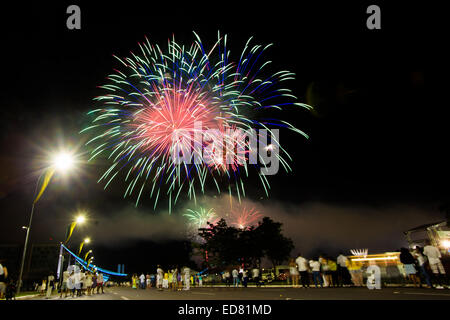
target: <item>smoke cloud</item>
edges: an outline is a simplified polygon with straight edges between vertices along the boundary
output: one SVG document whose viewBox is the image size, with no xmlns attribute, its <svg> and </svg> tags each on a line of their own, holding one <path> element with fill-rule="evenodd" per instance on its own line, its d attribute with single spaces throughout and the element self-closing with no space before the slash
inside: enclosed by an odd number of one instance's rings
<svg viewBox="0 0 450 320">
<path fill-rule="evenodd" d="M 213 208 L 220 216 L 224 216 L 231 208 L 235 209 L 244 207 L 256 209 L 263 215 L 283 224 L 283 234 L 293 240 L 295 248 L 291 255 L 295 255 L 299 252 L 308 256 L 322 252 L 330 254 L 337 254 L 340 250 L 349 255 L 349 250 L 355 248 L 369 248 L 369 252 L 380 252 L 396 250 L 407 244 L 403 232 L 419 225 L 443 220 L 442 214 L 427 207 L 409 204 L 399 204 L 380 207 L 340 205 L 329 203 L 311 202 L 300 205 L 291 205 L 268 200 L 255 201 L 242 198 L 240 204 L 238 198 L 226 196 L 205 196 L 197 200 L 196 206 L 192 203 L 179 206 L 170 215 L 166 212 L 156 213 L 133 207 L 117 211 L 99 221 L 94 228 L 100 230 L 95 236 L 96 241 L 105 243 L 118 244 L 131 241 L 144 240 L 160 241 L 173 239 L 178 240 L 187 239 L 188 230 L 186 217 L 181 216 L 188 208 L 195 209 L 201 207 L 208 209 Z"/>
</svg>

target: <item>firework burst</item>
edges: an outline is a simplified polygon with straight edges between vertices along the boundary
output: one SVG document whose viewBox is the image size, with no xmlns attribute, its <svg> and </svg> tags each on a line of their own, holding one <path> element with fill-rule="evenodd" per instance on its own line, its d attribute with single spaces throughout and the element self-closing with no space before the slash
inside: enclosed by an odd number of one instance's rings
<svg viewBox="0 0 450 320">
<path fill-rule="evenodd" d="M 115 57 L 121 66 L 107 77 L 108 83 L 99 87 L 106 92 L 93 100 L 100 106 L 88 113 L 92 119 L 92 124 L 80 132 L 93 135 L 86 145 L 91 147 L 91 160 L 105 155 L 111 164 L 97 182 L 104 182 L 106 189 L 117 176 L 123 176 L 127 184 L 124 197 L 137 193 L 136 206 L 146 188 L 153 199 L 155 208 L 161 192 L 167 194 L 170 212 L 172 204 L 176 203 L 182 190 L 186 190 L 189 197 L 196 199 L 196 191 L 204 192 L 207 181 L 213 182 L 219 193 L 225 185 L 231 195 L 233 188 L 239 198 L 245 195 L 244 180 L 249 174 L 249 167 L 255 168 L 267 195 L 268 191 L 268 180 L 260 170 L 266 164 L 249 164 L 245 161 L 248 156 L 245 152 L 230 161 L 226 157 L 226 151 L 253 148 L 240 133 L 230 129 L 246 129 L 263 128 L 272 132 L 267 126 L 286 128 L 306 136 L 303 132 L 283 120 L 267 119 L 255 119 L 254 115 L 265 109 L 283 109 L 290 105 L 311 108 L 299 102 L 289 89 L 279 87 L 286 80 L 293 79 L 294 73 L 283 71 L 267 74 L 266 70 L 271 62 L 262 62 L 261 56 L 270 46 L 250 45 L 251 37 L 237 61 L 232 61 L 227 46 L 227 36 L 218 35 L 218 41 L 206 52 L 198 35 L 194 33 L 195 41 L 189 46 L 179 44 L 173 39 L 169 40 L 166 51 L 148 41 L 139 44 L 140 53 L 124 58 Z M 285 157 L 291 160 L 288 154 L 277 143 L 271 134 L 272 144 L 276 143 L 280 151 L 276 156 L 286 171 L 291 170 Z M 205 139 L 203 132 L 213 129 L 221 139 Z M 183 162 L 177 162 L 174 156 L 183 155 Z M 259 134 L 255 134 L 259 142 Z"/>
<path fill-rule="evenodd" d="M 230 224 L 240 229 L 247 229 L 251 227 L 256 225 L 262 217 L 262 214 L 258 213 L 260 212 L 254 208 L 247 209 L 246 207 L 242 207 L 244 208 L 234 209 L 230 211 L 229 218 Z"/>
<path fill-rule="evenodd" d="M 183 214 L 183 216 L 187 217 L 189 223 L 196 231 L 201 228 L 207 228 L 209 223 L 210 224 L 216 224 L 219 220 L 219 218 L 213 208 L 207 211 L 207 210 L 203 208 L 200 208 L 200 210 L 195 210 L 187 209 L 188 213 Z"/>
</svg>

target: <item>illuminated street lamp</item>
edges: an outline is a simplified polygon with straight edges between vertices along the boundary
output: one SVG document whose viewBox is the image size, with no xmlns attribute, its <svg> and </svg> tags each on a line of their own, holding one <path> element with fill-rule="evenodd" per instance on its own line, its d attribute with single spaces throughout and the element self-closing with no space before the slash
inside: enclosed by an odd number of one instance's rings
<svg viewBox="0 0 450 320">
<path fill-rule="evenodd" d="M 92 253 L 92 250 L 89 250 L 86 254 L 84 258 L 85 262 L 87 258 L 90 253 Z"/>
<path fill-rule="evenodd" d="M 62 173 L 66 172 L 72 168 L 74 163 L 73 156 L 68 153 L 65 152 L 58 154 L 53 157 L 51 165 L 43 170 L 38 179 L 35 190 L 34 197 L 31 210 L 29 223 L 25 230 L 27 230 L 22 259 L 18 282 L 17 293 L 20 293 L 22 282 L 23 269 L 25 260 L 29 237 L 35 205 L 42 195 L 49 183 L 55 171 Z M 42 178 L 44 179 L 40 184 Z M 39 185 L 40 187 L 38 192 Z"/>
<path fill-rule="evenodd" d="M 90 241 L 90 238 L 85 238 L 83 242 L 81 242 L 79 249 L 78 256 L 80 255 L 84 244 L 86 243 L 87 245 Z"/>
<path fill-rule="evenodd" d="M 54 155 L 52 163 L 54 168 L 59 171 L 64 173 L 65 172 L 66 172 L 72 168 L 74 164 L 74 159 L 72 155 L 68 153 L 64 152 Z"/>
<path fill-rule="evenodd" d="M 87 265 L 87 268 L 88 270 L 89 266 L 94 259 L 94 256 L 93 256 L 89 258 Z M 95 268 L 95 265 L 94 266 Z"/>
<path fill-rule="evenodd" d="M 77 223 L 81 224 L 85 222 L 85 216 L 83 215 L 81 215 L 76 218 L 76 223 Z"/>
<path fill-rule="evenodd" d="M 65 242 L 67 244 L 75 228 L 78 224 L 82 224 L 86 221 L 86 217 L 85 217 L 84 213 L 80 213 L 71 224 L 70 227 L 69 233 L 67 238 Z"/>
<path fill-rule="evenodd" d="M 71 224 L 70 226 L 69 233 L 66 240 L 65 239 L 65 244 L 67 244 L 75 228 L 78 224 L 83 224 L 86 220 L 85 214 L 84 213 L 80 213 Z M 59 257 L 58 266 L 57 277 L 59 278 L 61 272 L 63 267 L 63 244 L 61 241 L 60 248 L 60 253 Z M 70 256 L 69 254 L 68 264 L 70 265 Z M 80 251 L 81 253 L 82 246 L 81 244 L 80 247 Z"/>
</svg>

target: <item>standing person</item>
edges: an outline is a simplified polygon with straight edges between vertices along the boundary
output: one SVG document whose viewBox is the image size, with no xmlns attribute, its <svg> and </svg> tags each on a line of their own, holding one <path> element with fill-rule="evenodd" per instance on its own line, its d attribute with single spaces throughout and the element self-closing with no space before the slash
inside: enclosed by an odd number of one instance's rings
<svg viewBox="0 0 450 320">
<path fill-rule="evenodd" d="M 168 286 L 170 291 L 174 290 L 173 289 L 173 269 L 170 269 L 168 272 Z"/>
<path fill-rule="evenodd" d="M 338 286 L 337 273 L 337 263 L 334 261 L 330 259 L 327 260 L 327 261 L 329 268 L 331 276 L 331 282 L 330 282 L 333 287 L 337 287 Z"/>
<path fill-rule="evenodd" d="M 428 258 L 429 265 L 433 275 L 434 280 L 437 284 L 436 289 L 444 289 L 443 285 L 446 284 L 446 273 L 444 268 L 440 259 L 442 257 L 439 249 L 431 244 L 431 241 L 428 240 L 426 245 L 423 250 L 423 254 Z"/>
<path fill-rule="evenodd" d="M 363 285 L 363 279 L 362 264 L 351 259 L 349 259 L 347 263 L 347 267 L 350 273 L 353 284 L 357 287 L 362 287 Z"/>
<path fill-rule="evenodd" d="M 5 260 L 0 260 L 0 299 L 4 299 L 5 297 L 6 290 L 7 284 L 6 286 L 7 281 L 8 273 L 6 266 L 3 264 L 5 264 Z"/>
<path fill-rule="evenodd" d="M 227 288 L 228 287 L 230 286 L 231 280 L 230 282 L 231 277 L 230 273 L 227 269 L 224 273 L 224 275 Z"/>
<path fill-rule="evenodd" d="M 248 280 L 248 275 L 249 271 L 246 269 L 245 271 L 244 269 L 243 276 L 243 285 L 246 289 L 247 288 Z"/>
<path fill-rule="evenodd" d="M 349 273 L 347 268 L 347 264 L 348 258 L 341 252 L 340 252 L 338 257 L 337 258 L 337 285 L 341 287 L 349 284 Z"/>
<path fill-rule="evenodd" d="M 183 270 L 184 276 L 184 286 L 183 290 L 190 290 L 190 269 L 189 267 L 185 267 Z"/>
<path fill-rule="evenodd" d="M 10 280 L 7 282 L 5 293 L 4 295 L 6 300 L 16 300 L 16 298 L 15 297 L 17 288 L 12 279 L 8 279 Z"/>
<path fill-rule="evenodd" d="M 74 274 L 74 282 L 76 293 L 76 297 L 81 296 L 81 274 L 79 270 L 76 270 Z"/>
<path fill-rule="evenodd" d="M 331 272 L 330 268 L 328 264 L 328 260 L 326 258 L 322 257 L 319 260 L 321 264 L 323 277 L 324 279 L 324 286 L 327 287 L 331 287 L 332 285 L 332 281 Z"/>
<path fill-rule="evenodd" d="M 417 272 L 414 265 L 415 264 L 415 260 L 413 256 L 411 254 L 408 249 L 404 247 L 400 249 L 400 262 L 404 265 L 404 269 L 406 274 L 407 279 L 413 282 L 414 286 L 414 287 L 418 287 L 419 285 L 420 280 L 418 278 L 416 274 Z"/>
<path fill-rule="evenodd" d="M 198 277 L 198 281 L 199 287 L 202 287 L 203 285 L 203 279 L 201 274 L 199 274 Z"/>
<path fill-rule="evenodd" d="M 86 272 L 85 280 L 85 284 L 87 291 L 87 295 L 91 295 L 92 283 L 93 285 L 92 274 L 90 272 Z"/>
<path fill-rule="evenodd" d="M 260 271 L 258 267 L 259 266 L 255 266 L 252 270 L 252 278 L 255 283 L 257 287 L 260 286 Z"/>
<path fill-rule="evenodd" d="M 138 279 L 136 274 L 133 274 L 132 277 L 132 289 L 137 289 L 137 283 Z"/>
<path fill-rule="evenodd" d="M 238 287 L 239 285 L 239 280 L 238 276 L 239 274 L 237 269 L 235 267 L 232 271 L 233 283 L 233 287 Z"/>
<path fill-rule="evenodd" d="M 183 270 L 179 270 L 179 272 L 177 272 L 177 278 L 178 284 L 177 288 L 179 292 L 180 291 L 182 290 L 182 273 L 181 271 Z M 177 269 L 178 271 L 178 268 Z"/>
<path fill-rule="evenodd" d="M 40 292 L 41 296 L 42 294 L 43 296 L 46 289 L 46 284 L 47 280 L 45 279 L 43 279 L 42 282 Z"/>
<path fill-rule="evenodd" d="M 140 282 L 140 289 L 145 289 L 145 281 L 146 279 L 144 273 L 142 273 L 139 278 Z"/>
<path fill-rule="evenodd" d="M 298 287 L 299 274 L 298 267 L 296 263 L 293 258 L 291 258 L 289 264 L 289 272 L 293 288 L 294 287 Z"/>
<path fill-rule="evenodd" d="M 146 287 L 147 289 L 151 288 L 151 281 L 149 273 L 147 271 L 146 278 Z"/>
<path fill-rule="evenodd" d="M 71 271 L 67 281 L 67 288 L 71 293 L 72 297 L 74 297 L 75 293 L 75 286 L 74 271 Z"/>
<path fill-rule="evenodd" d="M 155 287 L 155 288 L 157 287 L 156 282 L 156 276 L 155 274 L 151 274 L 150 277 L 150 279 L 151 287 Z"/>
<path fill-rule="evenodd" d="M 97 275 L 95 271 L 95 269 L 92 276 L 92 294 L 96 293 L 95 292 L 95 290 L 97 286 Z"/>
<path fill-rule="evenodd" d="M 80 276 L 81 290 L 81 295 L 85 295 L 86 293 L 86 288 L 87 290 L 86 283 L 86 273 L 84 272 L 80 272 Z"/>
<path fill-rule="evenodd" d="M 67 283 L 68 285 L 68 281 L 70 274 L 68 270 L 67 270 L 63 272 L 62 279 L 62 283 L 60 293 L 60 297 L 61 299 L 64 292 L 64 298 L 66 298 L 68 289 Z"/>
<path fill-rule="evenodd" d="M 168 272 L 165 272 L 163 276 L 163 285 L 162 287 L 166 289 L 168 288 Z"/>
<path fill-rule="evenodd" d="M 104 294 L 104 284 L 103 273 L 101 272 L 99 272 L 97 276 L 97 295 L 99 292 L 101 288 L 101 293 Z"/>
<path fill-rule="evenodd" d="M 313 280 L 316 288 L 318 287 L 318 284 L 320 284 L 320 287 L 323 288 L 323 281 L 320 272 L 321 268 L 321 264 L 319 261 L 311 260 L 309 262 L 310 267 L 312 271 L 313 276 Z"/>
<path fill-rule="evenodd" d="M 426 269 L 426 265 L 427 259 L 423 254 L 423 248 L 417 246 L 414 253 L 415 257 L 416 257 L 418 266 L 421 273 L 427 285 L 431 288 L 433 288 L 430 278 L 430 277 Z M 420 278 L 419 279 L 419 284 L 422 288 Z"/>
<path fill-rule="evenodd" d="M 52 273 L 48 277 L 47 282 L 48 286 L 47 287 L 46 297 L 48 300 L 51 296 L 54 284 L 54 281 L 55 279 Z"/>
<path fill-rule="evenodd" d="M 162 291 L 163 279 L 163 271 L 160 265 L 158 265 L 157 268 L 157 279 L 156 277 L 157 286 L 158 290 Z"/>
<path fill-rule="evenodd" d="M 175 291 L 177 291 L 178 275 L 178 269 L 176 268 L 175 267 L 172 271 L 172 289 Z"/>
<path fill-rule="evenodd" d="M 305 258 L 301 256 L 301 253 L 298 253 L 298 256 L 295 261 L 298 267 L 300 278 L 302 285 L 303 288 L 309 288 L 309 283 L 308 262 Z"/>
<path fill-rule="evenodd" d="M 95 269 L 92 275 L 92 294 L 96 293 L 95 292 L 95 290 L 97 286 L 97 275 L 95 271 Z"/>
</svg>

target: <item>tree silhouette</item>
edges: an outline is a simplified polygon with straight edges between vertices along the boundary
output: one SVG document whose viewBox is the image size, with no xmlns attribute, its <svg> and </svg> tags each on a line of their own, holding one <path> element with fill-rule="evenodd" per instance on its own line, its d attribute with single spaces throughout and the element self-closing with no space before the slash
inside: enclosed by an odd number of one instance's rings
<svg viewBox="0 0 450 320">
<path fill-rule="evenodd" d="M 211 267 L 222 267 L 244 263 L 249 266 L 258 264 L 264 255 L 271 261 L 274 266 L 281 263 L 288 258 L 294 246 L 292 240 L 282 235 L 282 224 L 274 221 L 268 217 L 264 217 L 258 226 L 245 229 L 240 229 L 227 225 L 226 221 L 222 219 L 216 224 L 209 224 L 209 228 L 203 228 L 199 229 L 199 236 L 205 241 L 199 246 L 203 252 L 208 252 L 208 261 Z"/>
</svg>

